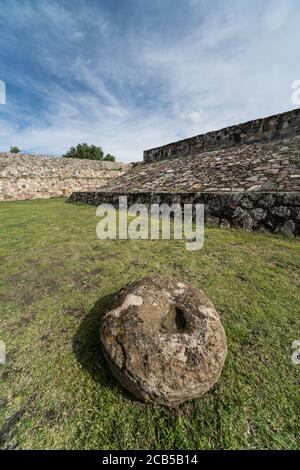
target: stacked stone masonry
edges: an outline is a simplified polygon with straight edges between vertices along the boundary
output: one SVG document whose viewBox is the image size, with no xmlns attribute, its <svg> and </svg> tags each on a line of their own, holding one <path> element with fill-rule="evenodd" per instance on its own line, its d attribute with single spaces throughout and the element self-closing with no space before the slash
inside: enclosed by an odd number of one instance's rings
<svg viewBox="0 0 300 470">
<path fill-rule="evenodd" d="M 119 196 L 127 196 L 128 207 L 134 204 L 144 204 L 148 207 L 152 204 L 182 204 L 204 204 L 205 210 L 205 218 L 207 226 L 220 226 L 224 228 L 239 227 L 249 231 L 256 230 L 294 235 L 300 235 L 300 193 L 259 192 L 239 193 L 226 193 L 182 192 L 116 192 L 99 191 L 95 192 L 89 192 L 73 193 L 67 202 L 82 203 L 97 206 L 104 203 L 112 204 L 115 208 L 119 208 Z"/>
<path fill-rule="evenodd" d="M 258 142 L 268 141 L 288 137 L 299 134 L 300 130 L 300 108 L 295 110 L 261 119 L 251 121 L 193 137 L 152 149 L 144 151 L 144 161 L 145 163 L 200 153 L 206 151 L 214 150 Z"/>
<path fill-rule="evenodd" d="M 128 195 L 128 205 L 136 203 L 165 203 L 170 205 L 174 203 L 203 203 L 205 207 L 205 217 L 208 225 L 227 227 L 241 227 L 247 230 L 256 230 L 295 234 L 300 234 L 300 109 L 290 112 L 228 128 L 144 152 L 144 163 L 134 164 L 130 171 L 110 182 L 101 190 L 93 192 L 74 193 L 68 201 L 99 205 L 104 202 L 117 206 L 119 195 Z"/>
<path fill-rule="evenodd" d="M 278 139 L 273 141 L 251 144 L 247 144 L 229 148 L 216 150 L 169 160 L 163 160 L 152 163 L 135 165 L 129 172 L 112 181 L 106 186 L 107 190 L 146 191 L 190 191 L 219 192 L 268 191 L 298 191 L 300 187 L 300 133 L 299 135 Z"/>
<path fill-rule="evenodd" d="M 112 179 L 124 173 L 130 166 L 122 163 L 106 162 L 101 162 L 90 160 L 84 160 L 49 157 L 38 155 L 31 155 L 0 153 L 0 200 L 19 200 L 65 196 L 69 196 L 73 191 L 86 191 L 91 190 L 106 184 Z"/>
</svg>

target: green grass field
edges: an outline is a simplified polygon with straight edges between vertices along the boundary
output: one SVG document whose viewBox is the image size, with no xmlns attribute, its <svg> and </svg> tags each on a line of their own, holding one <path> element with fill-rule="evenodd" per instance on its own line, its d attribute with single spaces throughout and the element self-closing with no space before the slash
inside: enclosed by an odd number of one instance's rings
<svg viewBox="0 0 300 470">
<path fill-rule="evenodd" d="M 262 234 L 251 234 L 239 230 L 207 229 L 204 248 L 198 251 L 186 251 L 182 241 L 98 241 L 95 232 L 97 218 L 93 207 L 69 205 L 62 198 L 21 202 L 1 202 L 0 207 L 1 272 L 0 287 L 0 339 L 6 342 L 7 364 L 0 366 L 0 447 L 30 449 L 225 449 L 293 449 L 300 448 L 300 367 L 292 363 L 292 341 L 300 339 L 299 288 L 300 244 L 296 240 Z M 205 396 L 172 409 L 139 403 L 120 388 L 107 369 L 100 352 L 98 334 L 99 322 L 114 294 L 130 280 L 156 272 L 181 277 L 205 291 L 219 311 L 227 335 L 229 350 L 225 368 L 218 384 Z"/>
</svg>

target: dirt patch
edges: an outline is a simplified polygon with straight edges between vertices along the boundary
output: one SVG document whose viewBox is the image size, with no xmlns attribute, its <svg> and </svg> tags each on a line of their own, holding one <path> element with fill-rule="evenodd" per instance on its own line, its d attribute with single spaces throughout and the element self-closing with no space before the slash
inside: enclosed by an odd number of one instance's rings
<svg viewBox="0 0 300 470">
<path fill-rule="evenodd" d="M 49 333 L 45 334 L 43 334 L 40 338 L 41 345 L 41 349 L 46 352 L 50 351 L 50 346 L 52 342 L 51 338 Z"/>
<path fill-rule="evenodd" d="M 39 258 L 29 258 L 25 260 L 26 263 L 30 265 L 30 266 L 39 267 L 41 266 L 41 262 Z"/>
<path fill-rule="evenodd" d="M 19 300 L 22 307 L 27 307 L 31 305 L 40 298 L 45 295 L 51 296 L 57 292 L 60 286 L 60 281 L 55 277 L 46 277 L 44 273 L 39 273 L 38 271 L 32 272 L 28 271 L 23 273 L 16 273 L 8 279 L 7 284 L 10 289 L 10 293 L 4 293 L 4 300 Z M 52 267 L 48 270 L 51 272 L 56 272 Z"/>
<path fill-rule="evenodd" d="M 21 285 L 24 279 L 24 275 L 21 273 L 16 273 L 9 277 L 8 281 L 8 285 L 12 285 L 19 286 Z"/>
<path fill-rule="evenodd" d="M 172 266 L 172 270 L 174 274 L 175 276 L 175 274 L 179 277 L 183 276 L 184 277 L 188 279 L 189 279 L 196 276 L 187 268 L 182 264 L 180 263 L 173 263 Z"/>
<path fill-rule="evenodd" d="M 36 314 L 36 313 L 32 311 L 30 314 L 23 317 L 18 321 L 17 326 L 18 328 L 24 326 L 22 327 L 29 325 L 30 322 L 35 318 Z"/>
<path fill-rule="evenodd" d="M 103 267 L 98 267 L 89 272 L 90 275 L 97 275 L 103 273 L 104 270 Z"/>
<path fill-rule="evenodd" d="M 95 252 L 100 252 L 88 258 L 89 259 L 93 261 L 105 260 L 110 259 L 115 259 L 116 257 L 116 255 L 112 253 L 106 253 L 103 249 L 103 247 L 99 246 L 95 245 L 97 246 L 93 246 L 92 249 Z"/>
<path fill-rule="evenodd" d="M 26 307 L 31 306 L 34 302 L 36 299 L 36 297 L 32 291 L 26 291 L 22 294 L 21 301 L 23 306 Z"/>
<path fill-rule="evenodd" d="M 72 281 L 76 288 L 80 289 L 81 291 L 86 292 L 90 290 L 95 286 L 93 285 L 91 285 L 90 279 L 81 273 L 74 273 L 71 277 Z"/>
<path fill-rule="evenodd" d="M 58 280 L 52 278 L 46 279 L 40 278 L 42 279 L 27 282 L 27 287 L 29 284 L 29 288 L 23 288 L 21 299 L 22 306 L 27 307 L 31 305 L 42 297 L 46 295 L 47 296 L 51 296 L 56 293 L 59 288 L 60 284 Z"/>
<path fill-rule="evenodd" d="M 43 412 L 43 417 L 46 421 L 51 422 L 55 421 L 56 414 L 56 410 L 54 409 L 51 409 L 47 410 L 44 414 Z"/>
<path fill-rule="evenodd" d="M 28 411 L 30 407 L 33 403 L 37 395 L 33 394 L 27 401 L 25 405 L 21 406 L 17 411 L 7 418 L 4 424 L 0 430 L 0 448 L 4 449 L 8 449 L 11 447 L 5 445 L 7 441 L 11 438 L 14 428 L 18 425 L 24 414 Z"/>
<path fill-rule="evenodd" d="M 2 380 L 7 381 L 12 377 L 15 378 L 16 376 L 21 374 L 25 372 L 26 371 L 24 368 L 20 367 L 11 367 L 9 368 L 4 370 L 1 377 Z"/>
<path fill-rule="evenodd" d="M 30 285 L 30 292 L 34 291 L 35 297 L 39 298 L 43 295 L 50 295 L 56 294 L 60 286 L 60 281 L 56 278 L 58 277 L 49 278 L 41 276 L 38 280 L 36 278 Z"/>
<path fill-rule="evenodd" d="M 77 318 L 82 318 L 85 316 L 86 312 L 86 311 L 83 305 L 79 306 L 67 309 L 68 310 L 64 310 L 63 314 Z"/>
<path fill-rule="evenodd" d="M 26 408 L 27 407 L 23 406 L 9 417 L 5 422 L 1 429 L 0 430 L 0 445 L 2 449 L 2 447 L 7 439 L 8 438 L 9 438 L 13 429 L 21 419 L 25 412 L 26 412 Z"/>
<path fill-rule="evenodd" d="M 57 422 L 62 418 L 63 414 L 63 412 L 66 407 L 64 403 L 61 403 L 58 407 L 54 408 L 51 408 L 45 411 L 42 416 L 44 422 L 45 421 L 46 421 L 52 424 Z"/>
<path fill-rule="evenodd" d="M 6 407 L 9 402 L 7 399 L 1 399 L 0 402 L 0 408 L 2 408 Z"/>
<path fill-rule="evenodd" d="M 130 261 L 130 266 L 141 268 L 147 268 L 148 266 L 146 262 L 142 262 L 138 260 L 134 260 L 134 259 Z M 126 266 L 125 269 L 125 271 L 128 271 L 128 266 Z"/>
<path fill-rule="evenodd" d="M 31 321 L 33 321 L 36 315 L 36 313 L 35 311 L 31 311 L 31 312 L 23 316 L 17 321 L 10 325 L 7 329 L 7 331 L 12 332 L 18 331 L 21 328 L 25 328 L 29 325 Z"/>
</svg>

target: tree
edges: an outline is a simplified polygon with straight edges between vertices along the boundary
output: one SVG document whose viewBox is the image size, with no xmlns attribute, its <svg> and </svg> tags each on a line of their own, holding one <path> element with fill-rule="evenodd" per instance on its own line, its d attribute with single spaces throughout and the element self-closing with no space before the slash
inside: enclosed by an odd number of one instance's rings
<svg viewBox="0 0 300 470">
<path fill-rule="evenodd" d="M 105 161 L 109 161 L 114 162 L 116 161 L 116 157 L 108 153 L 104 158 L 103 160 Z"/>
<path fill-rule="evenodd" d="M 90 159 L 93 160 L 98 160 L 102 161 L 103 159 L 104 154 L 102 148 L 94 145 L 89 146 L 87 143 L 81 143 L 83 144 L 79 144 L 75 147 L 71 147 L 69 151 L 65 154 L 62 156 L 65 158 Z"/>
<path fill-rule="evenodd" d="M 11 146 L 10 149 L 10 153 L 20 153 L 20 149 L 16 146 Z"/>
</svg>

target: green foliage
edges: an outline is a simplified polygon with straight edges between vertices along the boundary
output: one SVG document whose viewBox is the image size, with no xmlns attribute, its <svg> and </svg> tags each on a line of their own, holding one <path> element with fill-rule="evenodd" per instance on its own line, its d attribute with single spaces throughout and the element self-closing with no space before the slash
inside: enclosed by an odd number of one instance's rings
<svg viewBox="0 0 300 470">
<path fill-rule="evenodd" d="M 63 157 L 68 158 L 84 159 L 97 160 L 102 161 L 103 159 L 104 154 L 102 148 L 94 145 L 89 146 L 87 143 L 81 143 L 83 144 L 79 144 L 75 147 L 71 147 L 69 151 L 65 154 L 64 153 Z"/>
<path fill-rule="evenodd" d="M 108 153 L 104 158 L 103 160 L 105 161 L 109 161 L 114 162 L 116 161 L 116 157 Z"/>
<path fill-rule="evenodd" d="M 104 161 L 109 161 L 114 162 L 116 161 L 116 157 L 108 153 L 105 157 L 102 148 L 94 145 L 88 145 L 87 143 L 78 144 L 76 147 L 71 147 L 67 153 L 62 156 L 68 158 L 86 159 Z"/>
<path fill-rule="evenodd" d="M 10 149 L 10 153 L 20 153 L 20 149 L 16 146 L 11 146 Z"/>
</svg>

